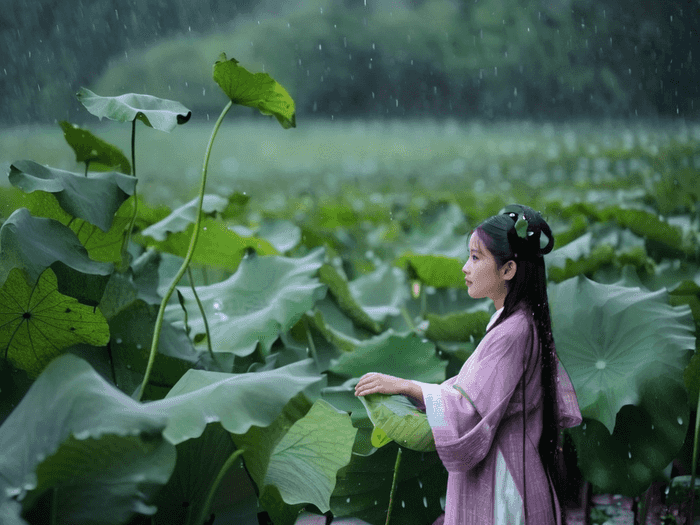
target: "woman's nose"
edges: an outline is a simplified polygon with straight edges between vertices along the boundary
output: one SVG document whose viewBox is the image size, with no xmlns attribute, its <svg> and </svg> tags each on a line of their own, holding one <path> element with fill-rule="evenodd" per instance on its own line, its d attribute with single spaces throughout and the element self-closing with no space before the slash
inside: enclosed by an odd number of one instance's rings
<svg viewBox="0 0 700 525">
<path fill-rule="evenodd" d="M 468 268 L 468 261 L 467 261 L 462 268 L 462 272 L 466 274 L 467 274 Z"/>
</svg>

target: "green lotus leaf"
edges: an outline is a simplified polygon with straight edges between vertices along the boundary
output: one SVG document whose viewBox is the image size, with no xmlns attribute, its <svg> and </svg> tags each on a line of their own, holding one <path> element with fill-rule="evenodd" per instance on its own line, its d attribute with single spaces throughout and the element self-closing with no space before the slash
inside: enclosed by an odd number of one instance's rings
<svg viewBox="0 0 700 525">
<path fill-rule="evenodd" d="M 163 400 L 150 402 L 155 407 L 168 415 L 169 421 L 163 435 L 175 445 L 186 440 L 200 436 L 208 423 L 220 422 L 227 431 L 236 434 L 244 434 L 253 426 L 265 427 L 271 424 L 292 397 L 303 391 L 312 391 L 325 385 L 325 377 L 318 375 L 310 358 L 278 369 L 253 373 L 235 374 L 197 370 L 188 370 Z M 250 399 L 256 399 L 257 403 L 250 403 Z"/>
<path fill-rule="evenodd" d="M 105 233 L 111 228 L 114 215 L 125 200 L 134 193 L 136 182 L 134 177 L 115 172 L 92 174 L 88 177 L 79 174 L 40 165 L 32 161 L 19 161 L 10 166 L 9 180 L 12 184 L 28 193 L 38 190 L 53 193 L 63 209 L 73 217 L 79 218 L 99 227 Z"/>
<path fill-rule="evenodd" d="M 348 282 L 335 267 L 329 264 L 324 264 L 319 271 L 319 279 L 328 286 L 329 295 L 334 299 L 342 312 L 343 312 L 359 326 L 367 329 L 374 333 L 378 333 L 382 330 L 379 323 L 371 318 L 367 312 L 360 306 L 351 293 Z"/>
<path fill-rule="evenodd" d="M 92 134 L 90 131 L 79 127 L 66 121 L 61 121 L 59 124 L 63 130 L 65 139 L 75 153 L 77 162 L 83 162 L 94 170 L 109 170 L 118 167 L 119 173 L 131 174 L 131 165 L 129 161 L 120 149 L 113 145 L 108 143 Z"/>
<path fill-rule="evenodd" d="M 561 362 L 570 374 L 583 415 L 602 422 L 612 434 L 616 416 L 623 405 L 636 405 L 640 399 L 640 387 L 644 379 L 670 377 L 682 382 L 682 372 L 689 360 L 688 351 L 695 348 L 695 339 L 692 334 L 693 322 L 688 307 L 672 307 L 667 303 L 667 291 L 647 292 L 639 288 L 629 288 L 616 285 L 604 285 L 579 277 L 549 287 L 549 296 L 551 301 L 553 332 Z"/>
<path fill-rule="evenodd" d="M 187 203 L 172 211 L 167 217 L 143 230 L 142 235 L 149 236 L 159 241 L 164 241 L 169 233 L 175 233 L 184 231 L 188 226 L 196 221 L 197 218 L 198 196 Z M 206 214 L 211 214 L 215 212 L 221 212 L 226 209 L 228 202 L 226 198 L 211 194 L 208 194 L 203 196 L 202 212 Z"/>
<path fill-rule="evenodd" d="M 583 425 L 567 430 L 573 438 L 578 458 L 578 465 L 585 478 L 595 486 L 596 490 L 635 497 L 645 492 L 652 482 L 662 477 L 665 467 L 677 457 L 686 437 L 690 417 L 684 386 L 674 379 L 643 381 L 639 388 L 639 401 L 635 406 L 625 405 L 618 413 L 612 435 L 602 423 L 594 419 L 584 418 Z"/>
<path fill-rule="evenodd" d="M 409 266 L 421 282 L 426 285 L 438 288 L 459 287 L 464 287 L 464 275 L 461 270 L 464 264 L 463 260 L 437 255 L 426 255 L 406 252 L 396 260 L 396 264 L 402 267 Z"/>
<path fill-rule="evenodd" d="M 4 351 L 4 356 L 16 367 L 26 371 L 33 377 L 38 376 L 42 369 L 55 357 L 61 354 L 63 349 L 80 342 L 98 346 L 106 345 L 110 337 L 108 325 L 101 313 L 93 308 L 80 303 L 75 299 L 58 292 L 56 276 L 51 269 L 45 269 L 34 286 L 29 286 L 19 269 L 13 268 L 0 291 L 0 346 Z"/>
<path fill-rule="evenodd" d="M 271 243 L 279 253 L 286 253 L 294 249 L 301 241 L 301 229 L 290 221 L 282 220 L 264 220 L 255 235 Z"/>
<path fill-rule="evenodd" d="M 229 228 L 220 221 L 207 217 L 201 221 L 201 229 L 193 256 L 192 261 L 204 265 L 234 271 L 238 268 L 246 250 L 253 249 L 259 255 L 277 255 L 277 251 L 268 241 L 255 237 L 244 237 Z M 184 257 L 188 250 L 191 237 L 194 230 L 194 224 L 190 224 L 184 231 L 172 233 L 163 241 L 152 242 L 149 237 L 139 236 L 140 241 L 160 251 Z"/>
<path fill-rule="evenodd" d="M 413 230 L 409 236 L 408 241 L 409 246 L 407 251 L 415 254 L 430 255 L 438 255 L 448 259 L 464 261 L 468 254 L 468 236 L 457 232 L 465 230 L 465 217 L 458 205 L 451 204 L 434 219 L 425 230 Z M 461 271 L 457 271 L 457 276 L 461 278 L 460 283 L 464 284 Z"/>
<path fill-rule="evenodd" d="M 425 336 L 429 339 L 436 341 L 469 341 L 475 339 L 481 339 L 485 333 L 491 314 L 485 311 L 479 310 L 470 312 L 457 312 L 445 315 L 439 315 L 427 313 L 426 318 L 429 323 L 428 328 L 425 332 Z"/>
<path fill-rule="evenodd" d="M 293 425 L 276 445 L 268 462 L 264 485 L 275 485 L 287 504 L 311 503 L 324 512 L 330 509 L 329 500 L 335 486 L 337 470 L 349 463 L 356 430 L 352 426 L 348 415 L 337 410 L 323 400 L 317 400 L 306 415 Z"/>
<path fill-rule="evenodd" d="M 247 256 L 242 262 L 236 273 L 224 281 L 216 284 L 196 288 L 209 323 L 213 350 L 244 356 L 253 352 L 259 343 L 266 354 L 281 332 L 289 330 L 316 302 L 325 296 L 326 288 L 314 276 L 323 263 L 324 250 L 316 250 L 301 258 Z M 179 289 L 183 296 L 188 310 L 192 337 L 205 333 L 203 318 L 197 307 L 192 290 L 184 287 Z M 165 318 L 177 326 L 183 326 L 182 308 L 177 304 L 166 307 Z"/>
<path fill-rule="evenodd" d="M 409 293 L 404 272 L 398 268 L 383 264 L 378 267 L 375 271 L 357 278 L 349 283 L 350 292 L 355 300 L 369 316 L 373 321 L 382 322 L 389 316 L 400 315 L 402 307 L 409 297 Z"/>
<path fill-rule="evenodd" d="M 395 443 L 390 443 L 368 456 L 353 454 L 350 464 L 339 471 L 336 486 L 331 499 L 331 510 L 335 519 L 339 518 L 354 517 L 376 525 L 385 523 L 398 447 Z M 404 525 L 422 525 L 433 522 L 442 512 L 440 500 L 445 496 L 447 481 L 447 473 L 436 452 L 419 452 L 408 449 L 403 449 L 392 510 L 392 521 Z"/>
<path fill-rule="evenodd" d="M 95 293 L 96 297 L 91 297 L 95 304 L 98 303 L 112 269 L 112 265 L 91 260 L 87 252 L 74 232 L 56 220 L 32 217 L 26 208 L 20 208 L 12 213 L 0 229 L 0 283 L 4 283 L 10 271 L 14 268 L 24 269 L 30 282 L 35 282 L 44 270 L 58 261 L 66 267 L 66 272 L 88 276 L 104 277 L 102 289 Z"/>
<path fill-rule="evenodd" d="M 303 512 L 294 524 L 295 525 L 326 525 L 326 516 L 324 515 L 313 514 L 308 512 Z M 342 518 L 340 519 L 333 519 L 333 525 L 371 525 L 364 521 L 356 518 Z"/>
<path fill-rule="evenodd" d="M 290 401 L 275 422 L 266 428 L 253 427 L 244 436 L 232 436 L 237 446 L 246 450 L 243 456 L 247 466 L 261 493 L 261 502 L 276 523 L 293 524 L 299 511 L 293 512 L 294 506 L 304 503 L 312 503 L 324 512 L 329 510 L 329 499 L 334 488 L 338 469 L 349 463 L 356 430 L 352 426 L 347 414 L 337 410 L 322 399 L 317 400 L 311 407 L 304 396 L 297 396 Z"/>
<path fill-rule="evenodd" d="M 295 104 L 288 92 L 267 73 L 251 73 L 241 66 L 236 59 L 227 59 L 226 54 L 222 53 L 214 66 L 213 78 L 233 103 L 258 109 L 262 114 L 275 116 L 284 129 L 296 127 L 295 116 Z"/>
<path fill-rule="evenodd" d="M 414 450 L 423 452 L 436 450 L 433 435 L 425 413 L 417 409 L 405 396 L 396 395 L 372 394 L 367 396 L 361 396 L 360 399 L 375 427 L 384 431 L 389 438 L 401 446 Z"/>
<path fill-rule="evenodd" d="M 175 465 L 175 448 L 161 437 L 168 418 L 160 412 L 133 400 L 109 384 L 83 360 L 68 354 L 53 361 L 33 385 L 25 397 L 0 428 L 0 448 L 3 452 L 0 462 L 0 477 L 5 485 L 5 493 L 21 501 L 24 512 L 40 513 L 37 522 L 50 523 L 49 509 L 54 508 L 54 522 L 79 524 L 100 523 L 117 525 L 127 522 L 134 513 L 153 514 L 156 510 L 146 504 L 158 487 L 167 481 Z"/>
<path fill-rule="evenodd" d="M 76 96 L 89 112 L 101 119 L 105 117 L 119 122 L 130 122 L 138 119 L 146 125 L 155 129 L 170 132 L 178 125 L 188 122 L 191 116 L 191 112 L 179 102 L 143 94 L 126 94 L 114 97 L 100 96 L 85 88 L 80 88 Z"/>
<path fill-rule="evenodd" d="M 348 377 L 359 377 L 368 372 L 379 372 L 404 378 L 427 382 L 441 382 L 445 380 L 445 371 L 447 363 L 437 357 L 434 344 L 412 333 L 403 336 L 395 334 L 391 329 L 382 334 L 364 341 L 356 341 L 354 351 L 346 352 L 333 362 L 330 371 Z"/>
</svg>

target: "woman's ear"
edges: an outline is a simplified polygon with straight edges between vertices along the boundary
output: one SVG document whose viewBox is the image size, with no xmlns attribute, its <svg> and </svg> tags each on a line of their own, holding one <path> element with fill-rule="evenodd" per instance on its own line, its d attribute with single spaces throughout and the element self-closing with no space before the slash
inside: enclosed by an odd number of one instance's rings
<svg viewBox="0 0 700 525">
<path fill-rule="evenodd" d="M 514 260 L 509 260 L 501 267 L 500 272 L 503 279 L 507 281 L 513 279 L 516 273 L 517 269 L 517 264 Z"/>
</svg>

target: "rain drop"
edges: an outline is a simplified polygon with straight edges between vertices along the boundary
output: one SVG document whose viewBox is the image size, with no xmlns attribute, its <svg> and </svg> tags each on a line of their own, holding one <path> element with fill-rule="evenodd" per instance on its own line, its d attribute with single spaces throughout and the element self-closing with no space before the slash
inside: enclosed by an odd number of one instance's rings
<svg viewBox="0 0 700 525">
<path fill-rule="evenodd" d="M 405 508 L 405 501 L 401 500 L 403 501 L 401 502 L 402 508 Z"/>
<path fill-rule="evenodd" d="M 679 416 L 677 419 L 679 425 L 682 425 L 683 423 L 683 419 Z"/>
<path fill-rule="evenodd" d="M 632 456 L 631 452 L 628 452 L 628 456 L 630 460 Z"/>
<path fill-rule="evenodd" d="M 122 343 L 122 339 L 121 338 L 117 338 L 116 341 L 117 344 L 121 344 Z"/>
<path fill-rule="evenodd" d="M 346 503 L 350 503 L 350 499 L 349 496 L 346 500 Z"/>
<path fill-rule="evenodd" d="M 423 501 L 424 507 L 426 507 L 427 509 L 428 505 L 427 498 L 425 496 L 423 497 Z"/>
</svg>

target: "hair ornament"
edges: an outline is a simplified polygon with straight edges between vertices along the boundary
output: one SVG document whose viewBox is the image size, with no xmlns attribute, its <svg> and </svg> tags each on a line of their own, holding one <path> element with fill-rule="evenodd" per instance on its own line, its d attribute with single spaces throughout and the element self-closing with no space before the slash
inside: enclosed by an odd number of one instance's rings
<svg viewBox="0 0 700 525">
<path fill-rule="evenodd" d="M 515 226 L 514 226 L 517 234 L 521 239 L 527 240 L 528 235 L 532 236 L 532 232 L 527 231 L 529 224 L 524 214 L 523 214 L 516 218 Z"/>
</svg>

